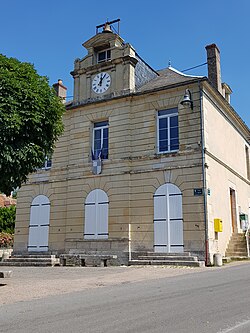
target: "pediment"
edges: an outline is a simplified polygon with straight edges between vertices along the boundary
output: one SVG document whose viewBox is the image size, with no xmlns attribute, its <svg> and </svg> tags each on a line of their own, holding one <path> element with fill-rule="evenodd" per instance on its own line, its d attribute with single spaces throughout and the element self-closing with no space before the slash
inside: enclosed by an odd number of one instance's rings
<svg viewBox="0 0 250 333">
<path fill-rule="evenodd" d="M 103 45 L 107 45 L 112 46 L 112 45 L 121 46 L 124 42 L 122 38 L 117 34 L 110 32 L 112 33 L 107 32 L 105 33 L 101 32 L 103 33 L 99 33 L 94 36 L 87 41 L 82 44 L 86 49 L 102 47 Z"/>
</svg>

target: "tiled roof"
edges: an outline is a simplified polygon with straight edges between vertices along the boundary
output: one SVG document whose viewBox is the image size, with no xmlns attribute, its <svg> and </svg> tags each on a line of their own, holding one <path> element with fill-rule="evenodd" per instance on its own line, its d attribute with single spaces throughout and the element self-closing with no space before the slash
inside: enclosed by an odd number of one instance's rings
<svg viewBox="0 0 250 333">
<path fill-rule="evenodd" d="M 0 194 L 0 207 L 7 207 L 11 205 L 16 205 L 16 199 L 14 199 L 11 197 L 7 197 L 6 195 L 2 194 Z"/>
<path fill-rule="evenodd" d="M 194 76 L 186 75 L 178 71 L 171 67 L 168 67 L 168 68 L 158 71 L 159 76 L 158 76 L 147 83 L 138 89 L 137 92 L 142 92 L 159 88 L 175 84 L 193 81 L 195 81 L 200 78 L 200 79 L 204 79 L 206 77 L 198 76 Z"/>
</svg>

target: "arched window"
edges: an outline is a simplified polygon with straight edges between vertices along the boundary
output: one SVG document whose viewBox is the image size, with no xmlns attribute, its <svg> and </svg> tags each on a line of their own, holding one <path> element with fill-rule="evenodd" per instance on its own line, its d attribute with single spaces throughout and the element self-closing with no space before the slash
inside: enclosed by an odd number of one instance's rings
<svg viewBox="0 0 250 333">
<path fill-rule="evenodd" d="M 50 213 L 50 201 L 46 196 L 42 195 L 37 195 L 33 200 L 31 205 L 30 214 L 29 234 L 28 245 L 28 251 L 48 251 L 48 237 L 49 233 Z"/>
<path fill-rule="evenodd" d="M 183 237 L 183 226 L 182 203 L 182 194 L 180 190 L 177 186 L 173 184 L 168 183 L 159 187 L 156 191 L 154 195 L 154 248 L 155 252 L 184 252 Z"/>
<path fill-rule="evenodd" d="M 84 235 L 84 239 L 108 239 L 108 207 L 109 203 L 107 194 L 103 190 L 99 189 L 95 189 L 89 193 L 86 199 L 85 204 L 85 220 Z"/>
</svg>

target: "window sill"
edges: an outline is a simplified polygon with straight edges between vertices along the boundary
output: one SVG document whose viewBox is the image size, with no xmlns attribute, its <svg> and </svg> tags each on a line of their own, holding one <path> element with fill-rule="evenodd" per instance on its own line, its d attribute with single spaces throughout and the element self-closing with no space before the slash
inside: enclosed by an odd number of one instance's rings
<svg viewBox="0 0 250 333">
<path fill-rule="evenodd" d="M 36 169 L 36 171 L 45 171 L 43 170 L 47 171 L 51 169 L 51 167 L 44 167 Z"/>
<path fill-rule="evenodd" d="M 164 155 L 175 154 L 179 152 L 179 150 L 174 150 L 170 151 L 165 151 L 159 152 L 159 151 L 155 154 L 160 155 Z"/>
</svg>

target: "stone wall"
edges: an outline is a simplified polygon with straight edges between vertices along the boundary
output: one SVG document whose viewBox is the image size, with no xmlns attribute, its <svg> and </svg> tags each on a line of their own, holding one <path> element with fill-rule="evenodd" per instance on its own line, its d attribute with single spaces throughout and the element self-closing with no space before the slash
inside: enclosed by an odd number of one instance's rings
<svg viewBox="0 0 250 333">
<path fill-rule="evenodd" d="M 200 144 L 200 123 L 199 104 L 195 106 L 193 111 L 182 108 L 179 104 L 185 88 L 160 92 L 146 96 L 127 97 L 122 99 L 87 105 L 66 111 L 65 120 L 65 132 L 58 142 L 53 158 L 53 165 L 51 170 L 38 172 L 30 177 L 29 181 L 20 191 L 18 212 L 16 228 L 15 250 L 27 249 L 30 204 L 36 195 L 41 194 L 48 196 L 51 203 L 49 242 L 49 249 L 53 252 L 61 253 L 69 250 L 66 239 L 83 239 L 84 225 L 84 202 L 89 192 L 94 189 L 99 188 L 107 193 L 109 200 L 109 239 L 129 239 L 129 225 L 131 225 L 131 251 L 153 251 L 153 195 L 159 186 L 168 182 L 176 184 L 181 190 L 183 194 L 184 239 L 185 251 L 192 251 L 204 256 L 204 221 L 203 198 L 193 196 L 193 189 L 202 187 L 201 151 Z M 180 147 L 179 152 L 170 154 L 157 154 L 157 126 L 156 119 L 158 110 L 179 106 L 179 125 Z M 109 119 L 109 159 L 103 161 L 103 169 L 101 175 L 92 175 L 91 147 L 92 127 L 93 122 L 105 119 Z M 198 94 L 198 87 L 193 86 L 192 91 L 194 95 Z"/>
</svg>

